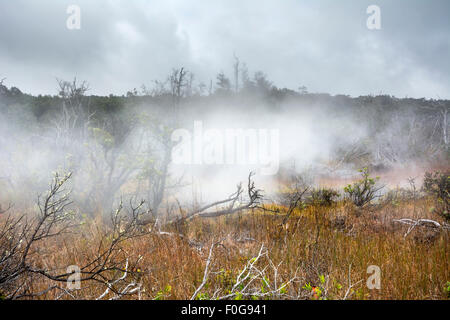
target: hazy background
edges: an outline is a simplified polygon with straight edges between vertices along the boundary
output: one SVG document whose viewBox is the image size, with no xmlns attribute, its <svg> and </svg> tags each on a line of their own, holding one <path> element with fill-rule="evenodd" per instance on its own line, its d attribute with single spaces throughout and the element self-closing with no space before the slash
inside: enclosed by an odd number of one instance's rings
<svg viewBox="0 0 450 320">
<path fill-rule="evenodd" d="M 422 176 L 424 168 L 449 167 L 448 121 L 450 90 L 449 23 L 450 2 L 446 1 L 195 1 L 58 1 L 0 1 L 0 82 L 0 118 L 0 200 L 23 198 L 35 200 L 37 194 L 46 189 L 53 171 L 73 171 L 76 200 L 85 211 L 95 212 L 99 207 L 108 212 L 119 195 L 136 195 L 151 201 L 153 194 L 164 194 L 154 201 L 156 209 L 180 189 L 178 196 L 187 202 L 221 199 L 233 192 L 237 183 L 246 179 L 255 166 L 193 165 L 179 166 L 170 164 L 169 131 L 179 128 L 192 129 L 193 121 L 201 120 L 206 129 L 278 129 L 280 134 L 277 176 L 255 176 L 258 187 L 273 191 L 292 173 L 314 176 L 320 184 L 324 177 L 341 188 L 334 179 L 353 179 L 358 169 L 367 166 L 374 170 L 408 171 L 398 179 L 388 178 L 394 185 L 410 176 Z M 366 23 L 368 6 L 374 4 L 381 7 L 381 30 L 368 30 Z M 81 8 L 81 30 L 69 30 L 66 26 L 68 6 L 76 4 Z M 233 71 L 236 56 L 240 60 L 238 86 Z M 181 68 L 188 72 L 176 91 Z M 67 80 L 65 91 L 57 85 L 56 78 Z M 89 90 L 76 91 L 87 82 Z"/>
<path fill-rule="evenodd" d="M 219 69 L 230 74 L 234 53 L 253 70 L 264 70 L 279 87 L 297 88 L 303 84 L 312 92 L 342 93 L 354 96 L 370 94 L 390 94 L 400 97 L 450 98 L 449 56 L 450 2 L 445 0 L 421 1 L 347 1 L 321 0 L 311 1 L 285 0 L 281 1 L 249 0 L 206 1 L 194 0 L 145 1 L 141 0 L 126 1 L 32 0 L 0 1 L 0 77 L 7 77 L 7 83 L 31 94 L 56 94 L 55 77 L 66 79 L 76 76 L 89 82 L 92 89 L 89 94 L 123 94 L 128 90 L 165 77 L 171 68 L 183 66 L 192 71 L 199 81 L 209 82 Z M 81 7 L 81 30 L 66 29 L 67 7 L 73 3 Z M 382 30 L 368 30 L 366 8 L 372 4 L 380 5 Z"/>
</svg>

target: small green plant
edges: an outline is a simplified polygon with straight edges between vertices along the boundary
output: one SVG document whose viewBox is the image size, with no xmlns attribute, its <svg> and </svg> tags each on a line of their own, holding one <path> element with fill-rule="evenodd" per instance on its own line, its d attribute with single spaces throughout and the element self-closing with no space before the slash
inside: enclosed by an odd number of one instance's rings
<svg viewBox="0 0 450 320">
<path fill-rule="evenodd" d="M 232 273 L 230 270 L 226 270 L 222 268 L 219 272 L 216 277 L 216 281 L 220 283 L 223 287 L 231 287 L 234 283 L 234 278 Z"/>
<path fill-rule="evenodd" d="M 341 284 L 335 280 L 333 282 L 335 287 L 337 290 L 341 290 L 343 288 L 342 284 Z"/>
<path fill-rule="evenodd" d="M 325 282 L 325 276 L 324 275 L 320 275 L 319 278 L 321 284 L 324 284 Z"/>
<path fill-rule="evenodd" d="M 234 299 L 235 300 L 243 300 L 243 298 L 244 298 L 242 293 L 239 292 L 238 295 L 237 293 Z"/>
<path fill-rule="evenodd" d="M 269 285 L 269 280 L 265 275 L 261 281 L 261 291 L 262 293 L 266 293 L 270 287 L 269 287 L 268 283 Z"/>
<path fill-rule="evenodd" d="M 370 176 L 369 169 L 366 167 L 358 171 L 361 172 L 362 178 L 352 184 L 347 185 L 344 190 L 348 197 L 356 206 L 361 207 L 369 203 L 377 197 L 377 192 L 383 188 L 384 186 L 377 185 L 377 181 L 379 180 L 379 177 L 374 178 Z"/>
<path fill-rule="evenodd" d="M 312 293 L 312 299 L 317 300 L 323 300 L 327 298 L 323 296 L 324 288 L 323 290 L 323 286 L 325 285 L 325 276 L 323 275 L 319 275 L 319 278 L 320 286 L 314 286 L 309 283 L 307 283 L 301 288 Z"/>
<path fill-rule="evenodd" d="M 172 288 L 171 285 L 166 285 L 164 289 L 159 291 L 154 299 L 155 300 L 162 300 L 166 297 L 170 296 Z"/>
<path fill-rule="evenodd" d="M 279 294 L 287 294 L 288 287 L 288 283 L 286 283 L 282 284 L 282 285 L 279 292 L 281 293 Z"/>
<path fill-rule="evenodd" d="M 301 288 L 308 291 L 311 291 L 313 287 L 312 287 L 310 283 L 307 283 Z"/>
<path fill-rule="evenodd" d="M 447 282 L 444 289 L 446 294 L 447 298 L 450 298 L 450 281 L 447 281 Z"/>
<path fill-rule="evenodd" d="M 208 294 L 206 293 L 199 293 L 196 298 L 196 300 L 209 300 L 210 298 Z"/>
</svg>

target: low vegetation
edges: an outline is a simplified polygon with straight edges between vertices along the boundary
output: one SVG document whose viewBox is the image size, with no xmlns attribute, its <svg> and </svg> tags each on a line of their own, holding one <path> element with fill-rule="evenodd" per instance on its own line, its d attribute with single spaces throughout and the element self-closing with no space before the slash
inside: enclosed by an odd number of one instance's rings
<svg viewBox="0 0 450 320">
<path fill-rule="evenodd" d="M 173 220 L 169 223 L 143 223 L 143 218 L 148 215 L 142 202 L 137 204 L 119 205 L 112 215 L 111 221 L 89 217 L 78 217 L 70 211 L 71 199 L 66 187 L 69 176 L 55 177 L 48 193 L 41 198 L 37 214 L 20 215 L 11 208 L 3 210 L 0 216 L 0 290 L 2 299 L 291 299 L 447 299 L 450 275 L 448 242 L 449 230 L 444 217 L 431 210 L 440 196 L 436 193 L 418 196 L 414 199 L 398 197 L 396 202 L 379 199 L 369 207 L 359 208 L 352 198 L 330 200 L 336 196 L 338 191 L 313 191 L 309 198 L 303 189 L 296 190 L 290 198 L 296 205 L 267 204 L 255 201 L 252 205 L 234 212 L 213 217 L 198 215 Z M 381 289 L 370 289 L 366 284 L 369 277 L 368 266 L 380 266 L 381 274 Z M 80 270 L 80 286 L 73 286 L 73 270 Z M 418 223 L 413 227 L 405 222 L 405 218 L 415 221 L 431 221 L 437 224 Z M 440 177 L 439 173 L 425 176 L 426 181 Z M 367 172 L 363 170 L 363 179 L 369 179 Z M 249 181 L 249 189 L 255 191 Z M 364 214 L 355 214 L 362 209 Z M 426 183 L 425 191 L 431 187 Z"/>
</svg>

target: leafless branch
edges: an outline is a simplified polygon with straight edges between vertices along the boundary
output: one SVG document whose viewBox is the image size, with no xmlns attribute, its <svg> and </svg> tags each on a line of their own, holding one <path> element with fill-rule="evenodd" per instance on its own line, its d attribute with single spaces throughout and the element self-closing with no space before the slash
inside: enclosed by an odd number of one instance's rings
<svg viewBox="0 0 450 320">
<path fill-rule="evenodd" d="M 407 218 L 404 218 L 400 219 L 395 219 L 392 221 L 407 225 L 409 226 L 408 229 L 404 235 L 404 237 L 407 237 L 413 230 L 415 227 L 419 226 L 436 229 L 450 229 L 448 225 L 443 225 L 433 220 L 427 219 L 421 219 L 415 220 Z"/>
<path fill-rule="evenodd" d="M 351 276 L 351 264 L 349 265 L 348 274 L 348 287 L 342 299 L 342 300 L 346 300 L 347 299 L 353 294 L 353 290 L 352 289 L 361 282 L 362 282 L 362 279 L 356 282 L 357 283 L 352 283 Z"/>
<path fill-rule="evenodd" d="M 27 278 L 39 276 L 54 282 L 67 282 L 72 273 L 64 272 L 56 272 L 61 268 L 56 268 L 52 270 L 37 264 L 35 260 L 36 252 L 34 248 L 37 243 L 49 238 L 58 237 L 78 225 L 73 223 L 72 214 L 68 209 L 71 203 L 69 198 L 70 192 L 66 192 L 65 185 L 70 178 L 71 173 L 61 177 L 56 173 L 47 194 L 38 200 L 39 214 L 35 219 L 29 219 L 24 215 L 17 218 L 9 215 L 1 225 L 0 234 L 0 290 L 8 292 L 7 299 L 16 299 L 28 297 L 38 294 L 42 295 L 56 288 L 55 285 L 50 285 L 47 289 L 37 293 L 31 292 L 27 282 Z M 122 201 L 112 216 L 110 229 L 101 238 L 97 252 L 87 263 L 80 267 L 80 282 L 93 281 L 107 286 L 107 291 L 105 295 L 111 291 L 115 294 L 112 298 L 117 299 L 125 295 L 133 294 L 139 291 L 140 285 L 131 282 L 120 288 L 116 288 L 115 284 L 124 282 L 123 276 L 118 278 L 118 274 L 124 273 L 128 275 L 135 272 L 129 266 L 127 257 L 124 269 L 123 250 L 121 246 L 121 242 L 146 234 L 138 223 L 140 216 L 144 213 L 142 209 L 144 201 L 135 206 L 130 200 L 130 209 L 127 216 L 122 215 L 123 207 Z"/>
<path fill-rule="evenodd" d="M 247 191 L 248 195 L 248 199 L 245 203 L 241 203 L 240 200 L 244 190 L 240 183 L 237 187 L 237 191 L 231 195 L 226 199 L 215 202 L 204 206 L 199 209 L 187 214 L 186 216 L 177 218 L 168 222 L 167 224 L 189 220 L 195 217 L 207 218 L 216 217 L 232 214 L 243 210 L 250 209 L 255 207 L 259 204 L 262 197 L 261 190 L 257 189 L 256 188 L 252 179 L 253 173 L 251 172 L 248 177 Z M 219 206 L 227 204 L 225 208 L 219 210 L 211 211 L 207 211 L 210 209 Z"/>
<path fill-rule="evenodd" d="M 213 242 L 210 247 L 209 254 L 207 259 L 205 268 L 202 282 L 199 287 L 198 286 L 194 293 L 191 297 L 190 300 L 194 300 L 197 296 L 198 294 L 203 288 L 207 282 L 209 276 L 210 268 L 210 264 L 211 264 L 214 247 L 216 246 L 223 241 L 223 239 L 217 242 Z"/>
</svg>

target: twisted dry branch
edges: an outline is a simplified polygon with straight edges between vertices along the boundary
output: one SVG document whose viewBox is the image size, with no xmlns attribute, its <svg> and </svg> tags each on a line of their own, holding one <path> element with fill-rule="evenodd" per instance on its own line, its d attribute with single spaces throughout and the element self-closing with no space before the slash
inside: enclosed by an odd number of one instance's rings
<svg viewBox="0 0 450 320">
<path fill-rule="evenodd" d="M 450 229 L 449 225 L 442 224 L 430 219 L 421 219 L 415 220 L 407 218 L 404 218 L 400 219 L 395 219 L 392 221 L 410 226 L 404 235 L 404 237 L 408 236 L 415 227 L 420 226 L 435 229 Z"/>
</svg>

